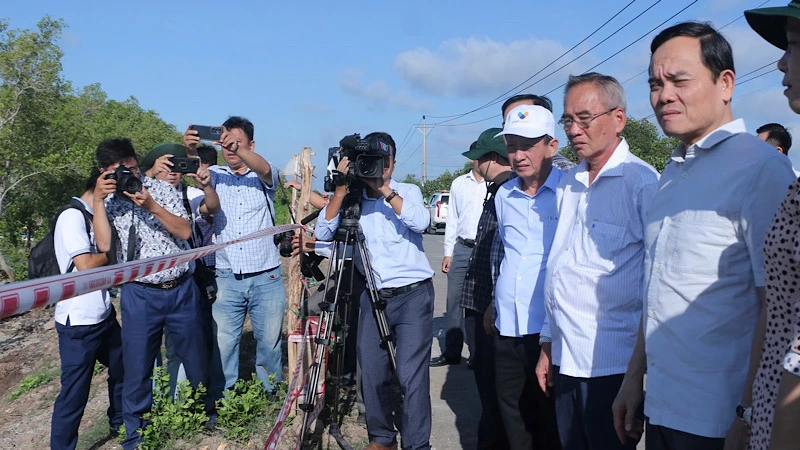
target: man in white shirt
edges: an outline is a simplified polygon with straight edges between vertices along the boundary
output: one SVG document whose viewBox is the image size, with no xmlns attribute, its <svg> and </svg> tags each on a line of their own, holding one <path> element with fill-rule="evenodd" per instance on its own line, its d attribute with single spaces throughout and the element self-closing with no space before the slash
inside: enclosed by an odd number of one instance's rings
<svg viewBox="0 0 800 450">
<path fill-rule="evenodd" d="M 431 367 L 436 367 L 460 363 L 463 343 L 462 324 L 464 317 L 464 311 L 460 304 L 461 295 L 471 253 L 474 247 L 478 224 L 487 190 L 486 183 L 478 171 L 476 159 L 471 159 L 473 169 L 466 174 L 459 176 L 451 183 L 449 204 L 444 243 L 444 256 L 442 264 L 442 272 L 446 273 L 448 278 L 445 335 L 445 346 L 443 354 L 430 360 Z M 479 151 L 490 143 L 494 136 L 485 131 L 470 148 L 470 152 Z M 474 352 L 474 345 L 468 341 L 469 350 Z M 471 367 L 471 356 L 467 366 Z"/>
<path fill-rule="evenodd" d="M 122 357 L 121 329 L 107 291 L 103 289 L 62 301 L 55 305 L 56 330 L 58 334 L 61 369 L 61 390 L 54 404 L 51 428 L 51 449 L 74 449 L 77 443 L 79 426 L 88 400 L 96 360 L 108 368 L 108 384 L 109 406 L 107 413 L 112 436 L 122 424 L 122 384 L 124 373 Z M 98 252 L 91 223 L 79 208 L 92 215 L 92 199 L 99 172 L 95 171 L 87 181 L 85 191 L 80 198 L 73 197 L 68 208 L 58 216 L 53 236 L 55 253 L 61 273 L 92 269 L 106 265 L 108 261 L 106 254 Z"/>
<path fill-rule="evenodd" d="M 633 355 L 613 408 L 616 431 L 622 440 L 639 437 L 642 425 L 633 417 L 643 401 L 643 376 L 647 372 L 647 396 L 643 411 L 647 417 L 646 444 L 648 450 L 745 448 L 748 431 L 744 422 L 736 418 L 737 405 L 748 408 L 752 383 L 761 355 L 750 356 L 754 341 L 763 342 L 765 287 L 763 247 L 765 234 L 794 177 L 788 159 L 748 132 L 742 120 L 734 120 L 731 105 L 736 80 L 731 47 L 722 35 L 705 23 L 685 22 L 664 30 L 652 41 L 649 74 L 651 104 L 663 133 L 680 141 L 660 179 L 658 191 L 647 210 L 645 224 L 644 313 Z"/>
<path fill-rule="evenodd" d="M 626 100 L 622 85 L 612 77 L 595 73 L 570 76 L 565 88 L 564 111 L 560 121 L 573 149 L 582 161 L 577 168 L 564 175 L 556 193 L 559 216 L 558 226 L 547 264 L 545 295 L 546 320 L 540 336 L 542 350 L 536 370 L 540 388 L 548 394 L 553 386 L 559 436 L 564 450 L 590 450 L 634 449 L 636 442 L 621 443 L 614 431 L 611 405 L 618 391 L 636 340 L 642 305 L 642 268 L 644 256 L 644 218 L 646 209 L 657 189 L 658 175 L 654 168 L 631 153 L 627 143 L 620 135 L 626 124 Z"/>
</svg>

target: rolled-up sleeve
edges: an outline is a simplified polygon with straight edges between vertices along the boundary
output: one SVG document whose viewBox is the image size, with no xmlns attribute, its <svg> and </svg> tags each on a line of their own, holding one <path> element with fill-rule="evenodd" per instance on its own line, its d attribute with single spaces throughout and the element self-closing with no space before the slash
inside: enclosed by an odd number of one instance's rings
<svg viewBox="0 0 800 450">
<path fill-rule="evenodd" d="M 327 206 L 325 206 L 320 213 L 317 219 L 314 232 L 317 239 L 323 241 L 332 241 L 339 224 L 340 215 L 337 214 L 332 220 L 326 220 L 326 214 Z"/>
<path fill-rule="evenodd" d="M 399 186 L 398 194 L 402 197 L 403 201 L 401 212 L 397 217 L 400 221 L 410 229 L 418 233 L 422 233 L 428 226 L 430 222 L 430 212 L 425 208 L 421 190 L 415 185 L 405 184 Z"/>
</svg>

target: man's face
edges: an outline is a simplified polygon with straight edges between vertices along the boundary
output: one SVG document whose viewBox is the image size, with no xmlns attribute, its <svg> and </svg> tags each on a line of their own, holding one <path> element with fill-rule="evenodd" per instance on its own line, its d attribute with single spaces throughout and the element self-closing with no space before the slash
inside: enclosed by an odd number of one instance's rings
<svg viewBox="0 0 800 450">
<path fill-rule="evenodd" d="M 800 20 L 793 18 L 787 18 L 786 33 L 788 44 L 785 52 L 778 63 L 778 68 L 784 75 L 782 85 L 786 87 L 784 94 L 787 98 L 791 109 L 796 113 L 800 114 Z"/>
<path fill-rule="evenodd" d="M 383 158 L 384 169 L 383 172 L 383 178 L 385 183 L 388 183 L 392 176 L 395 166 L 395 162 L 393 157 L 384 155 Z"/>
<path fill-rule="evenodd" d="M 104 169 L 108 172 L 109 171 L 113 172 L 118 166 L 123 165 L 132 171 L 135 176 L 140 177 L 140 171 L 139 167 L 138 162 L 135 158 L 129 158 L 113 164 Z"/>
<path fill-rule="evenodd" d="M 177 188 L 178 185 L 181 179 L 181 173 L 173 172 L 158 172 L 155 177 L 157 179 L 168 182 L 168 183 Z"/>
<path fill-rule="evenodd" d="M 714 83 L 711 71 L 702 63 L 700 41 L 695 38 L 681 36 L 669 40 L 660 46 L 651 57 L 650 72 L 650 101 L 659 124 L 667 136 L 678 138 L 686 147 L 693 144 L 719 126 L 730 109 L 729 102 L 732 96 L 735 76 L 730 70 L 723 71 Z"/>
<path fill-rule="evenodd" d="M 236 137 L 236 141 L 239 145 L 238 152 L 247 151 L 254 151 L 255 142 L 248 139 L 246 133 L 241 128 L 234 128 L 229 131 Z M 243 163 L 237 153 L 232 152 L 230 148 L 222 147 L 222 155 L 228 166 L 235 170 L 243 165 Z"/>
<path fill-rule="evenodd" d="M 553 147 L 558 148 L 558 140 L 552 139 L 549 143 L 545 143 L 545 138 L 532 139 L 514 135 L 504 135 L 509 157 L 512 167 L 521 178 L 529 180 L 538 177 L 541 172 L 548 169 L 552 164 Z"/>
<path fill-rule="evenodd" d="M 607 152 L 613 152 L 618 142 L 618 136 L 625 126 L 626 119 L 624 111 L 620 109 L 609 110 L 609 104 L 601 89 L 595 83 L 582 83 L 573 87 L 567 92 L 564 103 L 564 112 L 561 120 L 567 120 L 564 130 L 571 146 L 575 151 L 579 159 L 589 159 Z"/>
</svg>

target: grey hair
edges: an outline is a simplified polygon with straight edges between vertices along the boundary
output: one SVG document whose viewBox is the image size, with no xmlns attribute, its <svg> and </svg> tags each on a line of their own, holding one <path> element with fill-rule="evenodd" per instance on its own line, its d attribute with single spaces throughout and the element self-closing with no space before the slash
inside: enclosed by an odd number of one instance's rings
<svg viewBox="0 0 800 450">
<path fill-rule="evenodd" d="M 627 106 L 626 98 L 624 90 L 622 86 L 614 77 L 593 72 L 575 76 L 570 75 L 565 87 L 564 93 L 565 97 L 570 89 L 578 85 L 586 83 L 592 83 L 599 87 L 603 93 L 607 108 L 619 108 L 625 111 Z"/>
</svg>

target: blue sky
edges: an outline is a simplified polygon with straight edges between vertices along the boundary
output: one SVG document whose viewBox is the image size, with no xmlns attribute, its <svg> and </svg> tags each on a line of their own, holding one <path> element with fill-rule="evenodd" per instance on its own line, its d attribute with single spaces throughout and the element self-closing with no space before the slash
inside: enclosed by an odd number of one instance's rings
<svg viewBox="0 0 800 450">
<path fill-rule="evenodd" d="M 555 2 L 401 1 L 292 2 L 250 1 L 211 2 L 174 0 L 125 2 L 88 0 L 57 1 L 29 0 L 5 4 L 0 16 L 10 19 L 12 28 L 32 28 L 45 13 L 65 20 L 69 27 L 62 38 L 64 76 L 77 87 L 99 82 L 111 98 L 122 100 L 132 95 L 182 132 L 189 123 L 217 125 L 230 115 L 243 115 L 254 121 L 257 151 L 281 167 L 305 145 L 315 151 L 315 187 L 321 187 L 327 149 L 348 133 L 383 130 L 392 134 L 399 145 L 396 179 L 422 171 L 421 134 L 411 128 L 426 113 L 429 125 L 444 120 L 433 117 L 459 114 L 485 104 L 540 70 L 615 14 L 632 0 Z M 583 73 L 643 35 L 693 1 L 689 0 L 637 0 L 585 43 L 532 80 L 542 80 L 524 92 L 550 95 L 557 116 L 561 114 L 562 86 L 569 74 Z M 445 170 L 462 167 L 466 161 L 461 155 L 484 129 L 501 124 L 499 104 L 435 127 L 428 136 L 428 178 L 433 178 Z M 778 121 L 800 131 L 800 118 L 789 111 L 780 86 L 781 74 L 777 70 L 738 87 L 734 99 L 734 112 L 745 119 L 751 132 L 762 123 Z M 646 74 L 650 41 L 657 30 L 595 69 L 624 81 L 631 115 L 638 118 L 652 114 L 647 97 Z M 779 59 L 781 53 L 751 31 L 743 18 L 722 30 L 734 46 L 736 67 L 741 81 L 774 69 L 774 63 L 746 78 L 741 75 Z M 740 17 L 743 10 L 758 6 L 764 0 L 700 0 L 658 29 L 687 19 L 708 20 L 720 27 Z M 550 72 L 592 47 L 650 7 L 641 17 L 570 65 L 543 80 Z M 800 142 L 790 155 L 800 168 Z M 784 6 L 788 0 L 772 0 L 766 6 Z M 489 120 L 469 125 L 459 125 L 483 119 Z M 567 142 L 559 130 L 559 141 Z"/>
</svg>

